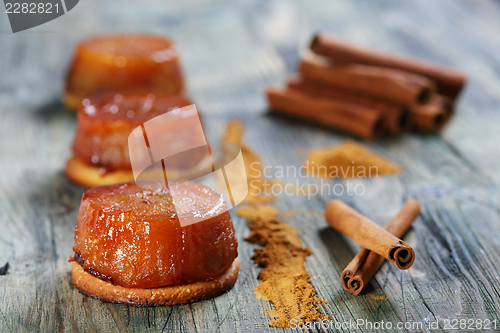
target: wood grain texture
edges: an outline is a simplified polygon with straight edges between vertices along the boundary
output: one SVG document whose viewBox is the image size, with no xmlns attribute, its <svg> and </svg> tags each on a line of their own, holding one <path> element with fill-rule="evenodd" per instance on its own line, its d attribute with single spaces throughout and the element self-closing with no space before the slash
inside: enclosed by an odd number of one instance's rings
<svg viewBox="0 0 500 333">
<path fill-rule="evenodd" d="M 295 208 L 297 212 L 283 219 L 298 229 L 304 245 L 314 250 L 306 263 L 314 287 L 327 303 L 320 310 L 340 323 L 363 318 L 371 321 L 430 322 L 439 319 L 443 330 L 443 319 L 487 319 L 500 321 L 500 174 L 497 169 L 500 162 L 500 77 L 499 2 L 486 0 L 358 1 L 223 0 L 205 1 L 106 1 L 88 0 L 80 2 L 69 14 L 24 33 L 10 34 L 6 15 L 0 14 L 0 267 L 9 262 L 9 274 L 0 277 L 0 332 L 274 332 L 291 331 L 268 327 L 268 302 L 254 299 L 258 270 L 250 259 L 254 246 L 242 240 L 249 232 L 243 220 L 234 216 L 241 263 L 240 277 L 232 291 L 217 298 L 189 305 L 152 308 L 138 308 L 105 303 L 83 296 L 70 284 L 68 257 L 71 253 L 79 202 L 84 189 L 67 181 L 62 172 L 75 129 L 75 116 L 61 108 L 60 97 L 65 71 L 75 43 L 85 36 L 118 31 L 151 32 L 173 36 L 179 48 L 192 97 L 203 114 L 210 141 L 217 142 L 228 119 L 237 116 L 246 124 L 246 143 L 260 153 L 264 164 L 272 166 L 300 166 L 304 159 L 296 151 L 338 144 L 347 138 L 343 135 L 267 113 L 263 91 L 269 84 L 283 84 L 287 75 L 295 71 L 298 56 L 316 30 L 329 31 L 359 44 L 415 56 L 461 68 L 471 78 L 458 104 L 456 115 L 441 135 L 406 135 L 400 138 L 366 142 L 367 147 L 403 166 L 404 172 L 398 176 L 348 181 L 365 186 L 365 195 L 353 196 L 324 193 L 312 196 L 280 196 L 276 203 L 281 213 Z M 417 258 L 412 268 L 403 272 L 386 262 L 360 297 L 344 292 L 339 277 L 359 247 L 328 227 L 322 216 L 325 203 L 338 197 L 383 226 L 410 196 L 419 200 L 423 211 L 404 240 L 414 248 Z M 299 184 L 321 184 L 319 180 L 299 178 Z M 346 184 L 347 180 L 328 181 L 328 185 Z M 290 176 L 282 181 L 294 184 L 297 180 Z"/>
</svg>

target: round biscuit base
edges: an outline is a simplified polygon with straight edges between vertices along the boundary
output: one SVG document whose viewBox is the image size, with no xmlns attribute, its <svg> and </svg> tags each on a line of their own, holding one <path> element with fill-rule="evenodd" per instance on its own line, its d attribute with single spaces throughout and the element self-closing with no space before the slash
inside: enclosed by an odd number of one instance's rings
<svg viewBox="0 0 500 333">
<path fill-rule="evenodd" d="M 209 281 L 195 282 L 188 284 L 145 289 L 141 288 L 129 288 L 118 286 L 100 279 L 87 272 L 77 263 L 73 262 L 71 274 L 71 280 L 73 285 L 82 293 L 97 299 L 108 302 L 125 304 L 140 307 L 186 304 L 214 297 L 219 295 L 227 291 L 233 287 L 237 279 L 239 270 L 239 258 L 237 257 L 233 262 L 217 279 Z"/>
<path fill-rule="evenodd" d="M 87 164 L 79 158 L 75 156 L 71 156 L 67 161 L 65 168 L 65 174 L 69 179 L 75 183 L 88 188 L 105 185 L 108 185 L 127 182 L 131 182 L 135 180 L 132 170 L 116 170 L 107 172 L 104 174 L 100 174 L 100 167 Z M 206 170 L 212 165 L 209 156 L 200 161 L 198 165 L 188 170 L 183 170 L 167 169 L 167 174 L 172 175 L 172 179 L 195 179 L 206 174 Z"/>
<path fill-rule="evenodd" d="M 66 164 L 65 171 L 66 176 L 72 181 L 87 188 L 105 185 L 109 185 L 118 183 L 134 181 L 134 177 L 131 170 L 118 170 L 109 172 L 101 176 L 98 166 L 92 166 L 85 163 L 80 159 L 72 155 L 68 160 Z"/>
</svg>

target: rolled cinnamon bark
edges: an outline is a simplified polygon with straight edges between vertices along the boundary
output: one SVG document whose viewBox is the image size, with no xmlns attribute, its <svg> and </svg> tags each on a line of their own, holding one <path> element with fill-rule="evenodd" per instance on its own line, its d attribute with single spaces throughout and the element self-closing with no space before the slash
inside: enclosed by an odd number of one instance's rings
<svg viewBox="0 0 500 333">
<path fill-rule="evenodd" d="M 310 47 L 312 51 L 318 54 L 330 57 L 339 62 L 357 63 L 361 64 L 379 66 L 398 69 L 415 73 L 425 76 L 433 80 L 437 83 L 439 93 L 455 99 L 461 90 L 466 80 L 465 74 L 445 66 L 398 55 L 393 55 L 352 45 L 331 35 L 323 33 L 317 33 L 313 39 Z"/>
<path fill-rule="evenodd" d="M 452 100 L 448 97 L 443 95 L 442 95 L 437 94 L 433 95 L 429 103 L 442 105 L 443 108 L 447 114 L 452 114 L 454 111 L 454 104 Z"/>
<path fill-rule="evenodd" d="M 412 125 L 411 119 L 409 113 L 409 108 L 406 106 L 400 106 L 388 103 L 361 95 L 347 92 L 332 86 L 327 86 L 318 82 L 296 75 L 289 78 L 287 84 L 289 88 L 303 91 L 312 94 L 318 95 L 340 101 L 357 104 L 377 111 L 382 114 L 384 126 L 390 134 L 397 134 L 411 129 Z"/>
<path fill-rule="evenodd" d="M 412 247 L 374 222 L 360 214 L 340 200 L 332 200 L 327 205 L 325 209 L 325 218 L 329 225 L 338 231 L 348 236 L 360 246 L 378 254 L 382 256 L 401 269 L 405 270 L 411 267 L 415 259 L 415 255 Z"/>
<path fill-rule="evenodd" d="M 317 56 L 309 55 L 300 61 L 299 72 L 305 77 L 314 80 L 348 91 L 362 94 L 377 99 L 399 104 L 422 104 L 427 102 L 432 94 L 435 90 L 435 84 L 432 80 L 413 74 L 394 69 L 358 64 L 354 64 L 332 65 L 327 59 Z"/>
<path fill-rule="evenodd" d="M 414 105 L 410 107 L 410 113 L 415 129 L 423 131 L 434 132 L 441 130 L 451 117 L 454 111 L 453 105 L 449 98 L 441 95 L 435 95 L 428 104 L 420 105 Z"/>
<path fill-rule="evenodd" d="M 371 138 L 381 136 L 384 130 L 381 115 L 373 109 L 369 109 L 355 104 L 345 102 L 335 101 L 313 95 L 300 91 L 288 89 L 272 88 L 267 89 L 267 95 L 270 107 L 273 111 L 297 117 L 331 127 L 365 138 Z"/>
<path fill-rule="evenodd" d="M 359 294 L 367 283 L 369 282 L 378 270 L 385 260 L 385 258 L 364 248 L 362 248 L 344 270 L 341 275 L 341 280 L 345 290 L 355 294 Z M 385 225 L 384 229 L 400 239 L 407 231 L 416 217 L 420 214 L 420 206 L 417 200 L 409 199 L 404 205 L 398 214 L 390 221 Z"/>
</svg>

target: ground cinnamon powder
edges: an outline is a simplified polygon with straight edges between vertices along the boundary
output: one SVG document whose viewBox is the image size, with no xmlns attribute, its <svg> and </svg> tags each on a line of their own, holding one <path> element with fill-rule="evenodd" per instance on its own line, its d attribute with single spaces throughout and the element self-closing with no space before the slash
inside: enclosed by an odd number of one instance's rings
<svg viewBox="0 0 500 333">
<path fill-rule="evenodd" d="M 234 119 L 227 123 L 225 134 L 221 142 L 231 142 L 237 144 L 241 149 L 244 161 L 247 176 L 248 188 L 249 192 L 244 201 L 245 203 L 258 204 L 270 203 L 276 199 L 273 195 L 269 195 L 267 190 L 272 186 L 273 182 L 270 181 L 261 177 L 262 171 L 262 166 L 259 155 L 251 149 L 246 146 L 243 140 L 243 134 L 244 130 L 243 126 L 239 120 Z"/>
<path fill-rule="evenodd" d="M 285 223 L 275 220 L 278 210 L 272 206 L 246 206 L 237 210 L 237 214 L 247 219 L 248 226 L 252 232 L 245 240 L 263 246 L 256 249 L 251 259 L 262 268 L 258 276 L 261 281 L 254 291 L 257 299 L 263 299 L 272 302 L 274 307 L 269 310 L 269 316 L 276 319 L 269 321 L 269 326 L 280 327 L 290 327 L 292 323 L 297 324 L 301 323 L 305 324 L 320 319 L 331 319 L 320 313 L 317 304 L 327 303 L 319 297 L 310 282 L 310 276 L 304 265 L 307 256 L 312 254 L 311 250 L 301 246 L 301 241 L 297 234 L 297 230 Z"/>
<path fill-rule="evenodd" d="M 310 283 L 310 275 L 306 270 L 304 264 L 306 257 L 313 253 L 310 249 L 302 247 L 296 229 L 283 222 L 277 221 L 278 210 L 272 206 L 262 204 L 272 201 L 276 197 L 262 194 L 273 182 L 260 177 L 259 172 L 255 171 L 257 167 L 262 170 L 259 156 L 252 150 L 247 147 L 243 141 L 243 126 L 238 120 L 232 120 L 227 126 L 223 141 L 236 143 L 241 148 L 245 164 L 250 193 L 244 201 L 251 205 L 237 209 L 236 214 L 246 218 L 248 226 L 252 233 L 246 240 L 263 247 L 255 249 L 252 258 L 262 269 L 258 276 L 261 281 L 254 291 L 257 299 L 261 298 L 273 303 L 273 307 L 269 311 L 270 317 L 275 319 L 269 322 L 269 326 L 282 327 L 290 327 L 294 318 L 297 324 L 302 323 L 306 324 L 321 319 L 330 319 L 320 313 L 317 305 L 326 302 L 319 298 L 314 288 Z M 255 162 L 260 162 L 251 168 L 250 165 Z"/>
<path fill-rule="evenodd" d="M 395 174 L 401 172 L 401 167 L 382 157 L 370 151 L 362 145 L 351 140 L 347 140 L 342 144 L 337 146 L 319 149 L 315 149 L 308 152 L 305 166 L 308 173 L 319 178 L 364 178 L 375 177 L 382 175 Z"/>
</svg>

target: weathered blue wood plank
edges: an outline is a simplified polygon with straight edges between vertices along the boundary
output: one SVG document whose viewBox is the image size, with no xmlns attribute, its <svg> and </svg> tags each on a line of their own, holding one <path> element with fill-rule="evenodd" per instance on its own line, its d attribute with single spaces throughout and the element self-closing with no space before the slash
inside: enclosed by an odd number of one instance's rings
<svg viewBox="0 0 500 333">
<path fill-rule="evenodd" d="M 408 2 L 374 1 L 230 1 L 139 2 L 130 0 L 105 2 L 84 0 L 67 15 L 23 34 L 0 33 L 0 265 L 10 262 L 9 274 L 0 277 L 0 330 L 8 332 L 39 331 L 126 332 L 157 331 L 238 332 L 249 331 L 280 332 L 286 330 L 267 327 L 269 303 L 254 297 L 258 271 L 250 259 L 254 246 L 242 240 L 249 232 L 241 218 L 234 216 L 241 263 L 240 277 L 232 291 L 215 299 L 183 306 L 144 309 L 104 303 L 81 295 L 70 283 L 67 259 L 71 252 L 78 205 L 84 189 L 67 181 L 62 172 L 74 131 L 75 116 L 64 111 L 59 102 L 66 67 L 75 43 L 85 36 L 118 31 L 142 31 L 170 35 L 177 41 L 193 99 L 203 113 L 210 141 L 217 142 L 229 118 L 240 117 L 247 129 L 245 140 L 261 155 L 264 165 L 298 167 L 304 162 L 297 150 L 340 144 L 347 136 L 284 118 L 267 115 L 263 91 L 269 84 L 280 84 L 295 68 L 295 63 L 315 31 L 326 30 L 367 46 L 413 55 L 459 67 L 471 77 L 458 106 L 457 115 L 441 135 L 409 135 L 399 138 L 364 143 L 371 149 L 403 165 L 403 174 L 385 178 L 349 180 L 366 188 L 363 196 L 338 196 L 381 225 L 391 218 L 409 196 L 421 201 L 423 212 L 404 239 L 413 246 L 418 257 L 412 269 L 402 272 L 385 263 L 363 295 L 355 296 L 344 292 L 338 277 L 359 247 L 327 227 L 322 217 L 325 203 L 337 195 L 329 193 L 307 196 L 280 196 L 275 204 L 281 212 L 297 209 L 284 220 L 298 229 L 303 243 L 315 252 L 305 263 L 315 289 L 328 303 L 320 306 L 323 313 L 341 322 L 363 318 L 372 321 L 440 323 L 443 331 L 443 319 L 500 319 L 500 247 L 499 184 L 500 94 L 500 42 L 497 37 L 500 27 L 498 2 L 457 0 Z M 301 177 L 298 185 L 320 181 Z M 295 177 L 286 177 L 284 183 L 296 183 Z M 347 184 L 338 179 L 327 184 Z M 0 29 L 9 29 L 3 20 Z"/>
</svg>

